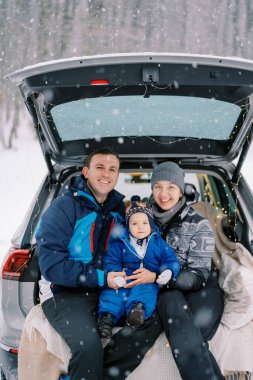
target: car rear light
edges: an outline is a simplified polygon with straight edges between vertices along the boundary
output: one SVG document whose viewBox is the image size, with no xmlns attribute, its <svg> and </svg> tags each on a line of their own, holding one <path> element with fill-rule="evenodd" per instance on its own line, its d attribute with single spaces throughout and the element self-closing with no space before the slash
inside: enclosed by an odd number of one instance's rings
<svg viewBox="0 0 253 380">
<path fill-rule="evenodd" d="M 15 348 L 11 349 L 10 348 L 9 352 L 14 354 L 18 354 L 18 349 L 13 349 Z"/>
<path fill-rule="evenodd" d="M 100 79 L 98 80 L 91 80 L 90 83 L 92 85 L 108 85 L 109 83 L 109 81 L 108 80 Z"/>
<path fill-rule="evenodd" d="M 9 256 L 3 266 L 2 273 L 2 278 L 10 280 L 19 281 L 20 278 L 23 272 L 26 268 L 26 265 L 30 258 L 30 250 L 28 249 L 16 249 L 12 251 L 11 251 Z"/>
</svg>

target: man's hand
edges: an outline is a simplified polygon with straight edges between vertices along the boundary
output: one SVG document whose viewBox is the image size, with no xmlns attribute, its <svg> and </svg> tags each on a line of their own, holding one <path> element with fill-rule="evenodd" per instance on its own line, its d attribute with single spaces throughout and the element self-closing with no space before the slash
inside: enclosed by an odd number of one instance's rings
<svg viewBox="0 0 253 380">
<path fill-rule="evenodd" d="M 116 290 L 119 289 L 119 285 L 118 287 L 115 281 L 114 281 L 116 277 L 121 277 L 125 278 L 126 275 L 125 272 L 109 272 L 107 275 L 107 283 L 108 287 Z"/>
<path fill-rule="evenodd" d="M 126 281 L 130 280 L 132 281 L 128 283 L 123 287 L 126 288 L 131 288 L 136 285 L 140 284 L 149 283 L 154 283 L 156 279 L 156 273 L 150 271 L 144 268 L 140 269 L 138 269 L 133 272 L 133 275 L 129 276 L 125 278 Z"/>
</svg>

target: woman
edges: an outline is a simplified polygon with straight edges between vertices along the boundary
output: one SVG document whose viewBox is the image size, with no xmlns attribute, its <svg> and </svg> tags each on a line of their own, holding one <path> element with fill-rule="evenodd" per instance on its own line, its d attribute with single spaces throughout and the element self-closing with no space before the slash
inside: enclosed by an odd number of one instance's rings
<svg viewBox="0 0 253 380">
<path fill-rule="evenodd" d="M 208 221 L 197 213 L 191 206 L 198 198 L 198 194 L 194 189 L 190 195 L 185 194 L 184 172 L 178 165 L 172 162 L 164 162 L 154 169 L 151 180 L 151 184 L 153 195 L 151 200 L 154 217 L 160 228 L 162 236 L 174 250 L 182 266 L 180 273 L 175 281 L 170 281 L 161 291 L 158 302 L 158 312 L 162 321 L 164 330 L 171 347 L 173 355 L 183 380 L 215 380 L 224 379 L 216 362 L 208 347 L 207 343 L 214 335 L 218 326 L 223 310 L 223 296 L 219 287 L 216 274 L 211 269 L 211 263 L 214 247 L 214 234 Z"/>
</svg>

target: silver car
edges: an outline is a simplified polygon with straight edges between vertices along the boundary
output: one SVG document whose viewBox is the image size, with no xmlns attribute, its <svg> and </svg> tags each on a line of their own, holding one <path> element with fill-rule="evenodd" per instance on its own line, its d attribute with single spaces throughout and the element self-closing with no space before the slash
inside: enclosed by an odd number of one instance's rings
<svg viewBox="0 0 253 380">
<path fill-rule="evenodd" d="M 33 200 L 25 218 L 12 240 L 12 244 L 3 261 L 0 288 L 1 306 L 0 351 L 1 379 L 17 379 L 17 359 L 20 337 L 25 318 L 32 307 L 38 302 L 38 284 L 39 272 L 34 235 L 41 216 L 52 200 L 59 195 L 63 187 L 68 185 L 70 177 L 79 173 L 85 158 L 92 150 L 105 146 L 111 146 L 121 157 L 121 169 L 118 190 L 126 194 L 126 199 L 137 193 L 144 197 L 150 197 L 150 174 L 154 166 L 166 160 L 175 161 L 185 170 L 187 181 L 195 186 L 200 194 L 200 200 L 206 202 L 223 211 L 227 216 L 224 231 L 231 240 L 240 242 L 253 254 L 253 194 L 240 171 L 253 137 L 253 61 L 207 56 L 143 53 L 85 57 L 61 60 L 35 65 L 12 73 L 8 77 L 18 85 L 25 104 L 33 120 L 33 124 L 38 137 L 48 170 L 48 174 Z"/>
</svg>

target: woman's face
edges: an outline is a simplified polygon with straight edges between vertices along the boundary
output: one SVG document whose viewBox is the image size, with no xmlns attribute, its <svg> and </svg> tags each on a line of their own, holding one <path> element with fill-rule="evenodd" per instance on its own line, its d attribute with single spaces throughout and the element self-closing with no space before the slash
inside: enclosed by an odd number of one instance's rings
<svg viewBox="0 0 253 380">
<path fill-rule="evenodd" d="M 154 185 L 153 190 L 153 197 L 156 203 L 161 209 L 165 211 L 169 210 L 175 206 L 178 202 L 182 195 L 181 189 L 175 184 L 171 182 L 161 180 L 163 181 L 159 181 Z"/>
</svg>

